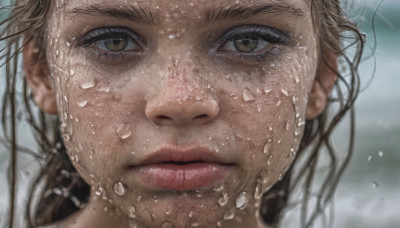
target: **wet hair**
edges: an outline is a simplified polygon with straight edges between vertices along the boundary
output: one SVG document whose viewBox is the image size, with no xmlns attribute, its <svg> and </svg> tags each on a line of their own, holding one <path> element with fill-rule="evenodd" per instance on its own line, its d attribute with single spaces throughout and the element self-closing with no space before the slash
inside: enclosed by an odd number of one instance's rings
<svg viewBox="0 0 400 228">
<path fill-rule="evenodd" d="M 3 135 L 0 142 L 10 151 L 10 166 L 9 170 L 10 194 L 9 226 L 14 227 L 16 207 L 17 153 L 28 153 L 38 160 L 41 167 L 32 186 L 27 202 L 25 219 L 30 228 L 59 221 L 81 208 L 89 198 L 90 188 L 83 180 L 70 162 L 60 135 L 58 118 L 44 113 L 35 105 L 24 76 L 21 72 L 20 54 L 27 43 L 33 42 L 38 51 L 36 55 L 37 61 L 46 61 L 46 24 L 56 1 L 36 0 L 17 1 L 13 5 L 0 8 L 2 12 L 9 11 L 7 18 L 0 22 L 0 66 L 5 68 L 4 87 L 1 116 Z M 364 47 L 365 39 L 358 29 L 356 24 L 349 20 L 343 10 L 347 2 L 339 2 L 339 0 L 310 0 L 314 26 L 318 34 L 319 58 L 335 72 L 338 78 L 333 95 L 329 96 L 327 107 L 318 117 L 306 121 L 304 133 L 296 158 L 284 177 L 263 195 L 260 213 L 266 224 L 276 228 L 283 216 L 285 210 L 291 202 L 291 197 L 298 189 L 302 189 L 302 196 L 300 200 L 301 214 L 301 227 L 309 227 L 322 214 L 331 200 L 341 176 L 353 153 L 354 121 L 353 105 L 359 92 L 360 79 L 358 69 Z M 349 145 L 347 150 L 340 154 L 342 161 L 338 159 L 339 154 L 334 149 L 331 142 L 331 136 L 334 129 L 348 112 L 350 117 Z M 39 151 L 33 151 L 18 144 L 17 122 L 23 118 L 29 123 L 39 147 Z M 318 163 L 324 153 L 328 155 L 328 167 L 321 185 L 315 193 L 313 185 Z M 341 69 L 337 71 L 325 58 L 324 51 L 328 50 L 336 55 Z"/>
</svg>

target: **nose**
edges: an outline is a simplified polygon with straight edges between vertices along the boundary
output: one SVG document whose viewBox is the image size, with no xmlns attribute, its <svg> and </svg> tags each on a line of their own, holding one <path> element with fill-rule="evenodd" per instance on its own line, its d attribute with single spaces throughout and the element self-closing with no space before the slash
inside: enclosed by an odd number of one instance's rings
<svg viewBox="0 0 400 228">
<path fill-rule="evenodd" d="M 216 118 L 220 110 L 217 101 L 208 94 L 201 91 L 200 86 L 192 80 L 173 80 L 162 86 L 158 94 L 148 101 L 145 110 L 146 115 L 151 121 L 160 126 L 167 125 L 173 125 L 180 126 L 205 124 L 210 122 Z"/>
</svg>

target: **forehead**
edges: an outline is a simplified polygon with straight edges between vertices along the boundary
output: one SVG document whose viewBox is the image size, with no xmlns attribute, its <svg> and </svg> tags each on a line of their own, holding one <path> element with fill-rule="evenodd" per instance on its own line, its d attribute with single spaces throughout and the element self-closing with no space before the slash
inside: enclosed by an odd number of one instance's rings
<svg viewBox="0 0 400 228">
<path fill-rule="evenodd" d="M 230 14 L 238 14 L 245 13 L 249 14 L 256 13 L 280 13 L 284 15 L 299 16 L 306 15 L 310 10 L 310 1 L 306 0 L 216 0 L 130 0 L 71 0 L 66 2 L 63 8 L 67 12 L 73 13 L 77 12 L 82 13 L 98 12 L 102 9 L 108 9 L 117 10 L 121 12 L 125 11 L 127 16 L 131 16 L 130 12 L 150 18 L 154 21 L 163 21 L 167 17 L 193 17 L 199 19 L 209 17 L 211 18 L 216 15 L 220 16 L 227 11 L 234 11 Z"/>
</svg>

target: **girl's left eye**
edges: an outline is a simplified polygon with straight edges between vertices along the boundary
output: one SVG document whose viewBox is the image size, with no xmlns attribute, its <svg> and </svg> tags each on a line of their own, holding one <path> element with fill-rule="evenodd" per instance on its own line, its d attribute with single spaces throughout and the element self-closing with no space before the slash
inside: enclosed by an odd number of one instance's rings
<svg viewBox="0 0 400 228">
<path fill-rule="evenodd" d="M 231 52 L 250 53 L 255 53 L 270 47 L 271 43 L 267 41 L 263 38 L 261 36 L 255 35 L 239 35 L 229 40 L 222 46 L 220 50 L 223 51 Z"/>
</svg>

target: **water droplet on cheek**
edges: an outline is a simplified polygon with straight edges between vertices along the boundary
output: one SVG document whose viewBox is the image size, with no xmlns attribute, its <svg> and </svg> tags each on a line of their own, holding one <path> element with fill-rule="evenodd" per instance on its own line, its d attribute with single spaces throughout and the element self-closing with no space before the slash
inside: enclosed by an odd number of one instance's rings
<svg viewBox="0 0 400 228">
<path fill-rule="evenodd" d="M 246 102 L 254 101 L 255 99 L 255 95 L 247 88 L 246 87 L 243 93 L 243 100 Z"/>
<path fill-rule="evenodd" d="M 119 195 L 117 196 L 122 196 L 126 193 L 126 189 L 124 185 L 120 182 L 116 182 L 114 185 L 113 189 L 115 194 Z"/>
<path fill-rule="evenodd" d="M 129 126 L 129 124 L 127 125 L 123 124 L 119 126 L 117 130 L 117 134 L 120 139 L 125 139 L 131 136 L 130 124 Z"/>
</svg>

